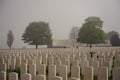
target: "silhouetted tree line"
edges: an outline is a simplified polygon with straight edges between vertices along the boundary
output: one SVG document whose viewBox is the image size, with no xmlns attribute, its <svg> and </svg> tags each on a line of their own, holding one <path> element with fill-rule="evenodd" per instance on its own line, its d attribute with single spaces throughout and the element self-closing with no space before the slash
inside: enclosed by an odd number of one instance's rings
<svg viewBox="0 0 120 80">
<path fill-rule="evenodd" d="M 115 35 L 112 35 L 111 39 L 110 40 L 111 45 L 114 46 L 120 46 L 120 40 L 119 36 Z"/>
<path fill-rule="evenodd" d="M 78 33 L 77 43 L 78 42 L 87 44 L 91 45 L 89 46 L 92 47 L 92 44 L 98 44 L 105 43 L 106 40 L 110 40 L 110 42 L 112 45 L 113 46 L 120 46 L 120 41 L 119 34 L 117 32 L 113 31 L 112 31 L 108 33 L 107 32 L 108 36 L 106 36 L 106 35 L 102 28 L 103 24 L 103 21 L 98 17 L 92 16 L 87 18 L 86 18 L 84 23 L 80 29 Z M 52 35 L 51 31 L 49 27 L 49 23 L 43 21 L 35 22 L 36 21 L 29 23 L 30 24 L 26 27 L 25 31 L 22 36 L 22 41 L 23 39 L 24 43 L 28 43 L 30 45 L 34 45 L 36 46 L 36 50 L 37 49 L 39 45 L 52 45 Z M 11 49 L 14 39 L 14 37 L 12 31 L 10 30 L 7 35 L 7 44 L 10 49 Z M 109 37 L 108 38 L 108 39 L 105 38 Z"/>
</svg>

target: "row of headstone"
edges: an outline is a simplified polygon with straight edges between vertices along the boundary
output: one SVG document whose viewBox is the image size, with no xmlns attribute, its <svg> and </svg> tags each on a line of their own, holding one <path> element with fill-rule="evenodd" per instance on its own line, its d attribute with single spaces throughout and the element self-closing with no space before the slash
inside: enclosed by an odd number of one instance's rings
<svg viewBox="0 0 120 80">
<path fill-rule="evenodd" d="M 56 76 L 56 68 L 55 70 L 56 66 L 54 65 L 50 65 L 49 68 L 48 80 L 68 80 L 67 77 L 67 67 L 63 65 L 62 67 L 61 65 L 61 69 L 62 69 L 60 73 L 59 72 L 59 76 Z M 32 79 L 32 74 L 24 73 L 22 73 L 21 76 L 21 80 L 46 80 L 46 76 L 44 75 L 39 75 L 33 76 L 36 78 Z M 99 68 L 98 71 L 98 80 L 108 80 L 108 68 L 104 67 L 103 68 Z M 84 80 L 93 80 L 93 67 L 85 67 L 84 70 L 83 77 L 84 75 Z M 77 68 L 73 67 L 74 68 L 77 70 L 72 70 L 71 76 L 71 80 L 79 80 L 80 78 L 80 72 L 79 67 L 76 66 L 76 67 Z M 120 71 L 120 67 L 116 67 L 118 68 L 114 68 L 113 71 L 113 80 L 119 80 L 120 78 L 120 73 L 119 75 Z M 10 72 L 12 73 L 9 73 L 9 80 L 18 80 L 18 74 L 14 72 Z M 0 73 L 0 79 L 2 80 L 6 80 L 6 72 L 2 71 Z"/>
<path fill-rule="evenodd" d="M 65 80 L 67 76 L 65 76 L 71 72 L 71 76 L 72 80 L 73 78 L 77 79 L 80 78 L 80 68 L 82 69 L 81 74 L 84 75 L 84 68 L 91 66 L 92 68 L 93 74 L 91 75 L 95 76 L 94 75 L 98 76 L 102 70 L 99 71 L 100 68 L 106 67 L 107 68 L 106 72 L 107 74 L 106 78 L 107 77 L 111 75 L 111 71 L 113 67 L 112 68 L 113 63 L 113 59 L 114 55 L 115 55 L 114 65 L 114 69 L 115 68 L 119 67 L 119 58 L 120 60 L 119 54 L 114 54 L 114 52 L 106 51 L 108 50 L 103 50 L 106 52 L 102 52 L 102 49 L 98 53 L 94 54 L 92 59 L 91 56 L 88 52 L 88 51 L 84 49 L 84 50 L 81 51 L 73 49 L 72 51 L 71 49 L 63 50 L 62 49 L 58 50 L 54 49 L 54 51 L 52 50 L 47 50 L 49 51 L 44 50 L 36 53 L 33 49 L 33 51 L 26 50 L 22 52 L 24 53 L 17 53 L 17 51 L 13 52 L 9 54 L 6 53 L 8 52 L 2 53 L 0 55 L 1 55 L 0 60 L 1 61 L 0 66 L 0 71 L 5 71 L 10 68 L 13 70 L 17 68 L 18 67 L 20 67 L 21 73 L 30 74 L 31 74 L 31 79 L 35 79 L 36 73 L 37 71 L 39 75 L 46 75 L 46 66 L 51 65 L 52 65 L 56 66 L 55 70 L 55 74 L 52 78 L 55 77 L 53 78 L 59 77 L 55 75 L 57 74 L 58 72 L 60 78 L 61 77 Z M 64 69 L 64 75 L 62 73 L 62 69 Z M 106 53 L 107 54 L 104 54 L 102 53 Z M 97 54 L 100 53 L 101 53 L 101 54 Z M 75 73 L 76 75 L 73 74 Z M 67 70 L 67 74 L 66 72 Z"/>
</svg>

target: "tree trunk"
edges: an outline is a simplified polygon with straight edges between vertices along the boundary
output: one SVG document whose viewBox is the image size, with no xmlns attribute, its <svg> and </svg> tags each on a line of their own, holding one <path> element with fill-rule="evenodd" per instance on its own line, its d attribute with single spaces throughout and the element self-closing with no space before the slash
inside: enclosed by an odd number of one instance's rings
<svg viewBox="0 0 120 80">
<path fill-rule="evenodd" d="M 9 47 L 10 49 L 11 51 L 11 46 Z"/>
<path fill-rule="evenodd" d="M 36 49 L 38 49 L 38 45 L 36 45 Z"/>
<path fill-rule="evenodd" d="M 90 48 L 92 48 L 92 44 L 90 44 Z"/>
</svg>

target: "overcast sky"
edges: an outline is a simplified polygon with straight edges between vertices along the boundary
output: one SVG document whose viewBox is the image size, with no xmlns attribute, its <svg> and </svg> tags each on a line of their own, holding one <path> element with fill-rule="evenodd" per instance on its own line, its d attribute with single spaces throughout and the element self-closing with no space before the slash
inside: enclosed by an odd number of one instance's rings
<svg viewBox="0 0 120 80">
<path fill-rule="evenodd" d="M 7 34 L 9 30 L 11 30 L 13 31 L 15 40 L 14 41 L 13 47 L 18 48 L 25 46 L 26 46 L 21 39 L 21 37 L 26 27 L 30 22 L 35 21 L 44 21 L 48 22 L 52 31 L 53 37 L 53 39 L 68 39 L 69 37 L 69 33 L 72 27 L 75 26 L 81 27 L 84 22 L 84 19 L 90 16 L 97 16 L 101 18 L 104 22 L 103 28 L 105 32 L 110 32 L 108 31 L 114 30 L 120 33 L 120 0 L 0 0 L 0 48 L 8 48 L 6 43 L 7 39 Z"/>
</svg>

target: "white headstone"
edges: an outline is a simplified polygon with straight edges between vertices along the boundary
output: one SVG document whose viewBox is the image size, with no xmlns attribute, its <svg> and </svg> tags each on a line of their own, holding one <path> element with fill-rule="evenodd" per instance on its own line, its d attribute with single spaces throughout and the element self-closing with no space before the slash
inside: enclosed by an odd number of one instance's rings
<svg viewBox="0 0 120 80">
<path fill-rule="evenodd" d="M 36 75 L 36 64 L 30 64 L 29 69 L 29 74 L 31 74 L 32 78 L 32 80 L 34 80 Z"/>
<path fill-rule="evenodd" d="M 61 65 L 60 68 L 59 72 L 59 76 L 63 78 L 63 80 L 68 80 L 67 77 L 67 66 L 65 65 Z"/>
<path fill-rule="evenodd" d="M 32 80 L 31 75 L 32 74 L 22 73 L 21 76 L 21 80 Z"/>
<path fill-rule="evenodd" d="M 20 72 L 23 73 L 27 73 L 27 64 L 26 63 L 22 63 L 20 68 Z"/>
<path fill-rule="evenodd" d="M 108 80 L 108 68 L 106 67 L 100 67 L 102 68 L 98 68 L 98 80 Z"/>
<path fill-rule="evenodd" d="M 12 72 L 10 73 L 9 74 L 9 80 L 18 80 L 18 73 Z"/>
<path fill-rule="evenodd" d="M 78 66 L 72 66 L 71 69 L 71 77 L 74 78 L 80 78 L 80 67 Z"/>
<path fill-rule="evenodd" d="M 117 68 L 113 68 L 113 80 L 120 80 L 120 67 L 115 67 Z"/>
<path fill-rule="evenodd" d="M 93 67 L 84 67 L 84 71 L 83 76 L 84 76 L 84 80 L 93 80 Z"/>
<path fill-rule="evenodd" d="M 69 80 L 81 80 L 78 78 L 72 78 Z"/>
<path fill-rule="evenodd" d="M 46 75 L 46 65 L 44 64 L 40 64 L 42 65 L 38 65 L 38 73 L 41 75 Z"/>
<path fill-rule="evenodd" d="M 46 80 L 46 76 L 44 75 L 37 75 L 36 78 L 36 80 Z"/>
<path fill-rule="evenodd" d="M 11 59 L 11 69 L 14 70 L 15 68 L 16 62 L 16 58 L 12 58 L 14 59 Z"/>
<path fill-rule="evenodd" d="M 51 80 L 63 80 L 62 77 L 55 76 L 51 78 L 53 79 Z"/>
<path fill-rule="evenodd" d="M 6 72 L 2 71 L 0 71 L 0 80 L 6 80 Z"/>
<path fill-rule="evenodd" d="M 2 64 L 0 64 L 0 71 L 6 71 L 6 63 Z"/>
<path fill-rule="evenodd" d="M 52 80 L 52 77 L 56 76 L 56 65 L 49 65 L 48 68 L 48 80 Z"/>
</svg>

